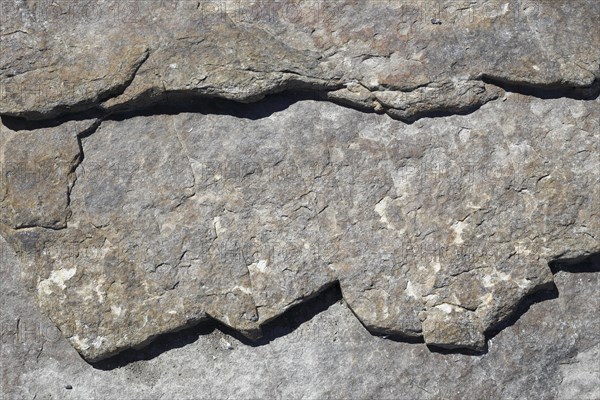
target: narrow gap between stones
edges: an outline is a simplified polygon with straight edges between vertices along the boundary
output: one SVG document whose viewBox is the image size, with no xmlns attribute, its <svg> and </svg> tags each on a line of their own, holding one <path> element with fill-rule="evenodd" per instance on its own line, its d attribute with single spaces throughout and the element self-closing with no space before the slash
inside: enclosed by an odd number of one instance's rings
<svg viewBox="0 0 600 400">
<path fill-rule="evenodd" d="M 93 126 L 79 135 L 79 140 L 94 133 L 104 119 L 118 121 L 140 116 L 147 116 L 159 114 L 178 114 L 184 112 L 208 114 L 230 115 L 240 118 L 255 120 L 263 118 L 285 109 L 296 102 L 304 100 L 322 100 L 322 92 L 298 91 L 289 91 L 271 95 L 256 103 L 246 104 L 220 99 L 207 99 L 183 93 L 167 96 L 163 101 L 152 106 L 119 113 L 110 113 L 97 109 L 48 120 L 33 121 L 3 116 L 1 121 L 9 128 L 15 130 L 28 130 L 56 126 L 71 120 L 97 119 Z M 92 365 L 100 369 L 112 369 L 135 361 L 152 359 L 168 350 L 184 346 L 217 329 L 249 346 L 262 346 L 293 332 L 301 325 L 343 298 L 339 284 L 338 282 L 315 296 L 293 307 L 272 321 L 262 326 L 263 338 L 251 342 L 236 331 L 216 321 L 201 323 L 193 327 L 161 335 L 142 350 L 128 350 Z M 483 81 L 500 87 L 506 91 L 548 99 L 565 97 L 582 100 L 596 99 L 600 94 L 600 81 L 596 80 L 590 88 L 571 88 L 528 86 L 518 83 L 503 81 L 496 78 L 484 77 Z M 555 286 L 524 297 L 511 316 L 486 333 L 488 341 L 504 329 L 514 324 L 533 304 L 558 297 L 558 291 Z M 569 260 L 555 260 L 548 264 L 554 274 L 560 271 L 572 273 L 585 272 L 600 272 L 600 253 L 596 253 L 588 257 Z M 487 349 L 480 353 L 462 349 L 439 349 L 431 346 L 430 350 L 445 353 L 458 353 L 470 355 L 479 355 L 487 353 Z M 387 339 L 402 342 L 424 343 L 422 338 L 410 338 L 394 335 L 386 335 Z M 85 156 L 82 149 L 79 165 Z M 437 116 L 445 116 L 443 111 L 439 111 Z"/>
<path fill-rule="evenodd" d="M 512 314 L 506 319 L 485 333 L 487 341 L 499 334 L 503 330 L 515 324 L 520 318 L 524 314 L 535 304 L 541 302 L 558 298 L 560 294 L 555 284 L 553 284 L 547 288 L 536 292 L 524 297 L 515 308 Z M 553 275 L 563 272 L 568 273 L 596 273 L 600 272 L 600 252 L 576 258 L 566 259 L 558 259 L 550 261 L 548 265 Z"/>
<path fill-rule="evenodd" d="M 289 89 L 277 93 L 265 95 L 262 99 L 249 103 L 243 103 L 226 99 L 206 96 L 193 91 L 166 92 L 161 94 L 150 104 L 139 101 L 134 105 L 121 109 L 105 110 L 95 106 L 84 111 L 69 113 L 54 118 L 35 120 L 2 115 L 2 124 L 15 131 L 40 129 L 58 126 L 66 122 L 94 119 L 120 121 L 136 117 L 158 115 L 174 115 L 182 113 L 192 113 L 224 115 L 232 116 L 242 119 L 258 120 L 284 110 L 296 102 L 307 100 L 329 102 L 365 113 L 377 113 L 386 116 L 385 112 L 376 112 L 345 101 L 338 101 L 326 98 L 328 90 L 302 88 L 304 89 Z M 578 100 L 594 100 L 600 97 L 600 79 L 596 79 L 590 87 L 576 87 L 560 85 L 536 85 L 525 82 L 512 81 L 488 75 L 482 75 L 481 80 L 485 83 L 496 86 L 508 93 L 515 93 L 542 99 L 568 98 Z M 407 124 L 411 124 L 423 118 L 441 118 L 456 115 L 466 115 L 477 111 L 484 104 L 474 104 L 463 108 L 433 109 L 419 114 L 411 119 L 398 119 Z"/>
<path fill-rule="evenodd" d="M 133 362 L 150 360 L 168 351 L 186 346 L 198 340 L 201 336 L 205 336 L 217 331 L 235 339 L 244 345 L 255 347 L 264 346 L 281 337 L 294 334 L 301 325 L 310 320 L 336 303 L 343 300 L 339 283 L 336 282 L 315 296 L 292 307 L 282 314 L 271 321 L 261 326 L 263 336 L 254 342 L 246 338 L 234 329 L 227 326 L 216 320 L 203 321 L 195 325 L 175 332 L 165 333 L 160 335 L 145 347 L 139 350 L 129 349 L 113 356 L 91 364 L 94 368 L 102 370 L 111 370 L 125 366 Z"/>
<path fill-rule="evenodd" d="M 567 98 L 577 100 L 594 100 L 600 96 L 600 78 L 596 78 L 590 86 L 586 87 L 575 87 L 556 84 L 552 85 L 547 85 L 531 84 L 526 82 L 516 81 L 484 74 L 480 79 L 485 83 L 496 86 L 507 92 L 530 96 L 541 99 L 552 99 Z"/>
</svg>

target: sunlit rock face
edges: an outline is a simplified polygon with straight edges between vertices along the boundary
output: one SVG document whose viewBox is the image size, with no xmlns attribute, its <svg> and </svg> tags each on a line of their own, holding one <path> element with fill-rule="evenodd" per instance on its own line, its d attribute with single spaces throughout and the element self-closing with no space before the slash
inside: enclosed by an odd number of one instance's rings
<svg viewBox="0 0 600 400">
<path fill-rule="evenodd" d="M 214 318 L 254 340 L 261 335 L 261 326 L 339 281 L 345 302 L 370 332 L 418 338 L 433 346 L 484 350 L 485 333 L 506 319 L 526 295 L 551 286 L 554 279 L 547 263 L 555 259 L 580 257 L 599 251 L 598 182 L 599 100 L 543 99 L 509 94 L 469 115 L 422 119 L 409 125 L 384 115 L 369 114 L 328 103 L 308 100 L 285 104 L 279 97 L 248 108 L 247 116 L 193 113 L 131 116 L 127 118 L 66 122 L 55 127 L 16 131 L 2 125 L 2 233 L 21 257 L 24 281 L 42 309 L 87 361 L 99 360 L 127 348 L 143 346 L 158 335 Z"/>
<path fill-rule="evenodd" d="M 406 121 L 425 115 L 472 110 L 501 95 L 495 84 L 512 83 L 543 88 L 590 86 L 600 75 L 600 4 L 595 0 L 578 0 L 577 6 L 549 1 L 356 1 L 285 1 L 271 2 L 210 0 L 204 1 L 83 1 L 60 0 L 56 1 L 2 1 L 0 16 L 0 32 L 3 50 L 0 59 L 0 114 L 39 119 L 90 109 L 118 110 L 135 108 L 182 94 L 250 102 L 274 92 L 297 89 L 319 92 L 324 98 L 363 109 L 379 111 Z"/>
<path fill-rule="evenodd" d="M 20 258 L 23 281 L 42 311 L 87 361 L 98 361 L 130 348 L 142 348 L 159 335 L 214 319 L 253 341 L 260 338 L 267 324 L 329 288 L 339 285 L 346 305 L 371 333 L 451 350 L 486 352 L 486 335 L 499 330 L 527 295 L 554 287 L 550 261 L 579 260 L 600 251 L 599 184 L 600 1 L 581 0 L 575 5 L 551 1 L 402 2 L 398 1 L 59 1 L 3 1 L 0 5 L 0 233 Z"/>
</svg>

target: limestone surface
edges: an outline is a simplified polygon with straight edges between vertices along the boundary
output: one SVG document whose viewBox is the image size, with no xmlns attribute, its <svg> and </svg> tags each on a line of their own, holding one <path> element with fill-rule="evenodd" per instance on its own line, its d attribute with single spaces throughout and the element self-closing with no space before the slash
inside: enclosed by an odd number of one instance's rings
<svg viewBox="0 0 600 400">
<path fill-rule="evenodd" d="M 600 2 L 591 0 L 572 2 L 507 0 L 439 1 L 220 1 L 17 0 L 0 2 L 0 234 L 19 256 L 24 286 L 73 347 L 87 360 L 94 363 L 130 348 L 142 348 L 159 335 L 215 320 L 251 340 L 259 340 L 266 327 L 297 306 L 337 285 L 348 308 L 371 333 L 408 341 L 424 341 L 429 347 L 485 353 L 489 336 L 502 327 L 528 295 L 554 287 L 550 263 L 579 261 L 600 251 L 600 28 Z"/>
<path fill-rule="evenodd" d="M 53 1 L 2 1 L 0 16 L 0 114 L 42 119 L 89 109 L 131 109 L 183 95 L 230 99 L 243 102 L 256 101 L 267 94 L 292 89 L 312 90 L 331 100 L 359 108 L 385 112 L 398 119 L 412 120 L 424 115 L 471 110 L 501 95 L 494 83 L 513 83 L 544 88 L 587 87 L 600 77 L 600 4 L 595 0 L 577 0 L 577 7 L 568 2 L 507 0 L 453 1 L 294 1 L 263 2 L 230 0 L 188 1 L 57 0 Z"/>
<path fill-rule="evenodd" d="M 423 119 L 411 125 L 382 116 L 315 101 L 301 101 L 259 119 L 212 114 L 191 114 L 139 116 L 123 120 L 82 121 L 34 131 L 14 131 L 2 126 L 2 159 L 7 171 L 2 206 L 2 233 L 21 256 L 24 280 L 44 312 L 87 360 L 95 361 L 130 347 L 142 346 L 161 333 L 177 330 L 212 317 L 253 339 L 260 336 L 261 326 L 338 281 L 349 308 L 372 333 L 424 338 L 428 345 L 485 350 L 485 335 L 508 317 L 524 296 L 552 286 L 551 260 L 579 258 L 600 251 L 598 236 L 600 232 L 598 172 L 600 102 L 565 99 L 547 100 L 512 94 L 469 115 Z M 31 154 L 43 154 L 55 161 L 52 184 L 38 184 L 29 164 Z M 20 201 L 21 196 L 36 200 L 35 204 Z M 28 152 L 14 150 L 21 144 Z"/>
<path fill-rule="evenodd" d="M 265 338 L 253 346 L 210 324 L 167 335 L 141 350 L 126 352 L 99 365 L 90 365 L 83 360 L 47 317 L 30 304 L 35 300 L 24 289 L 19 278 L 19 262 L 6 243 L 0 238 L 0 339 L 0 396 L 9 399 L 54 398 L 95 399 L 116 398 L 127 400 L 174 398 L 213 399 L 359 399 L 421 400 L 436 399 L 461 400 L 467 398 L 591 400 L 600 397 L 600 372 L 598 362 L 600 347 L 600 327 L 598 290 L 600 259 L 556 271 L 554 278 L 557 290 L 553 293 L 541 292 L 521 308 L 519 318 L 489 340 L 489 352 L 477 355 L 433 353 L 425 345 L 391 340 L 369 334 L 343 302 L 338 290 L 333 288 L 275 321 L 265 330 Z"/>
</svg>

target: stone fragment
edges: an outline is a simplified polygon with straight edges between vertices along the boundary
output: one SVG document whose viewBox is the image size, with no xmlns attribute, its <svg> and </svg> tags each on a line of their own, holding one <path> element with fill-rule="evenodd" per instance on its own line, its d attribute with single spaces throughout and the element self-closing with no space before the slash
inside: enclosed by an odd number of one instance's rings
<svg viewBox="0 0 600 400">
<path fill-rule="evenodd" d="M 20 132 L 13 132 L 2 125 L 0 135 L 0 159 L 2 175 L 0 182 L 0 193 L 2 212 L 1 221 L 16 229 L 31 227 L 41 227 L 55 229 L 65 228 L 70 215 L 69 202 L 69 194 L 76 178 L 74 172 L 82 157 L 77 135 L 93 126 L 94 121 L 83 121 L 81 122 L 70 122 L 54 128 Z"/>
</svg>

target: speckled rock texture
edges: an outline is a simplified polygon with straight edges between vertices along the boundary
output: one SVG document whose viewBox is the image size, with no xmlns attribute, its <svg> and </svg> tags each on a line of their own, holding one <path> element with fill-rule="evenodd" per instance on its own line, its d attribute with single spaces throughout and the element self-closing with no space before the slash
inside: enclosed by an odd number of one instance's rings
<svg viewBox="0 0 600 400">
<path fill-rule="evenodd" d="M 191 114 L 140 116 L 124 120 L 80 121 L 32 131 L 13 131 L 4 126 L 1 147 L 7 177 L 3 190 L 3 233 L 23 260 L 23 276 L 28 289 L 36 293 L 39 305 L 83 356 L 92 362 L 127 348 L 142 346 L 154 337 L 212 317 L 253 339 L 260 337 L 261 325 L 339 281 L 347 305 L 371 332 L 424 339 L 427 344 L 448 348 L 485 349 L 485 334 L 508 317 L 524 296 L 553 284 L 548 262 L 562 258 L 579 258 L 599 251 L 598 154 L 600 109 L 598 100 L 582 101 L 567 99 L 543 100 L 517 95 L 509 95 L 467 116 L 423 119 L 409 126 L 391 118 L 309 100 L 299 101 L 264 118 L 248 119 L 216 114 Z"/>
<path fill-rule="evenodd" d="M 598 1 L 427 1 L 423 2 L 303 1 L 14 1 L 0 3 L 0 227 L 2 276 L 21 276 L 21 284 L 7 282 L 7 291 L 17 296 L 3 299 L 3 393 L 26 397 L 61 397 L 55 389 L 30 383 L 53 369 L 40 362 L 46 340 L 19 338 L 22 318 L 57 327 L 56 344 L 68 343 L 97 371 L 155 362 L 172 343 L 216 327 L 223 333 L 209 339 L 227 353 L 241 356 L 216 367 L 240 371 L 242 359 L 262 355 L 292 373 L 295 367 L 276 346 L 295 348 L 287 334 L 308 329 L 303 324 L 287 325 L 281 321 L 308 313 L 327 336 L 307 340 L 306 358 L 356 359 L 364 373 L 337 388 L 324 382 L 350 376 L 335 367 L 319 378 L 322 389 L 282 381 L 265 363 L 256 370 L 271 379 L 265 392 L 240 378 L 242 372 L 227 372 L 240 390 L 229 392 L 213 382 L 200 397 L 373 398 L 397 398 L 401 384 L 384 384 L 383 371 L 439 370 L 444 363 L 458 363 L 456 381 L 469 380 L 470 387 L 423 383 L 413 376 L 403 398 L 445 398 L 447 394 L 512 398 L 544 386 L 539 398 L 596 398 L 598 352 L 597 323 L 591 301 L 600 250 L 600 9 Z M 530 305 L 539 312 L 530 318 L 533 349 L 523 349 L 515 337 L 496 344 L 506 328 L 515 330 Z M 507 386 L 538 351 L 536 383 L 522 381 Z M 354 344 L 332 352 L 321 347 L 332 338 Z M 23 349 L 43 343 L 34 363 Z M 159 384 L 158 399 L 172 389 L 169 382 Z M 481 380 L 489 375 L 502 382 L 495 388 Z M 401 347 L 413 355 L 389 360 Z M 94 383 L 84 390 L 100 390 L 100 398 L 109 394 Z M 570 317 L 573 326 L 551 327 Z M 130 393 L 144 398 L 144 384 Z M 4 368 L 24 360 L 14 373 Z M 100 377 L 89 369 L 77 376 Z M 329 307 L 333 316 L 315 315 Z M 489 366 L 474 373 L 478 362 Z"/>
<path fill-rule="evenodd" d="M 1 26 L 2 53 L 0 60 L 0 114 L 42 119 L 76 111 L 97 108 L 110 110 L 137 107 L 184 94 L 250 102 L 270 93 L 293 89 L 318 91 L 331 100 L 409 120 L 432 113 L 470 110 L 498 97 L 500 90 L 490 82 L 510 82 L 541 87 L 587 87 L 600 77 L 600 4 L 595 0 L 578 0 L 576 6 L 569 2 L 508 0 L 504 1 L 303 1 L 145 1 L 92 0 L 24 1 L 2 1 Z"/>
<path fill-rule="evenodd" d="M 3 278 L 0 282 L 0 361 L 0 388 L 3 399 L 94 399 L 153 400 L 174 398 L 197 399 L 364 399 L 414 400 L 441 399 L 460 400 L 466 398 L 590 400 L 599 399 L 600 375 L 598 360 L 600 350 L 599 285 L 600 259 L 554 271 L 555 290 L 530 297 L 531 302 L 523 303 L 507 327 L 489 340 L 487 353 L 478 355 L 432 352 L 422 343 L 408 343 L 371 335 L 354 316 L 335 287 L 292 310 L 268 326 L 264 339 L 251 345 L 222 326 L 206 325 L 167 335 L 139 351 L 131 351 L 93 366 L 84 361 L 50 320 L 31 305 L 35 299 L 21 285 L 18 260 L 5 242 L 0 238 L 0 272 Z"/>
</svg>

